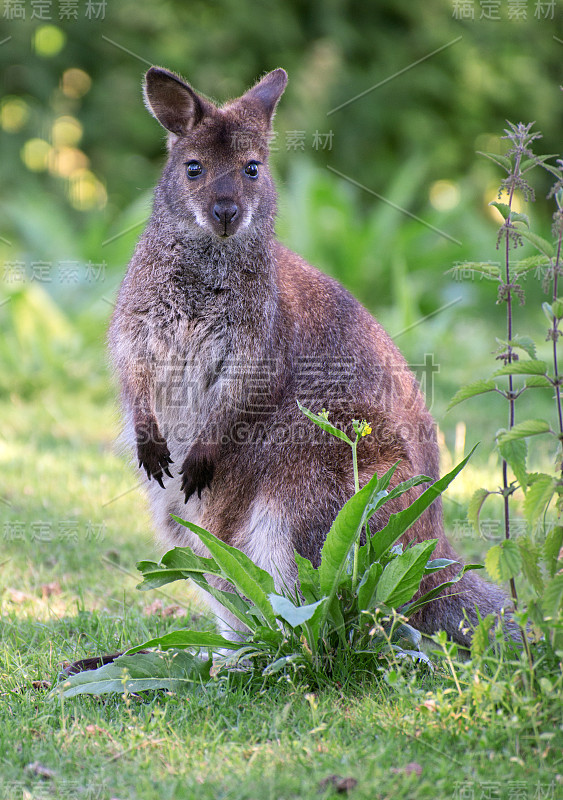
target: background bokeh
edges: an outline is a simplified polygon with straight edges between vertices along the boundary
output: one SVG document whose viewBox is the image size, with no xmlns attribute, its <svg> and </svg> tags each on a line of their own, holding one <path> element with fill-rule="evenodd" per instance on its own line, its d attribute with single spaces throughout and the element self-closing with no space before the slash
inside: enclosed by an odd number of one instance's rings
<svg viewBox="0 0 563 800">
<path fill-rule="evenodd" d="M 98 493 L 111 498 L 125 468 L 111 450 L 118 427 L 114 388 L 107 368 L 104 341 L 112 300 L 150 207 L 151 193 L 164 160 L 164 133 L 142 105 L 142 74 L 153 63 L 180 72 L 195 88 L 221 102 L 242 92 L 267 70 L 283 65 L 291 79 L 279 107 L 272 160 L 280 194 L 279 235 L 286 243 L 341 281 L 379 317 L 415 367 L 429 354 L 440 367 L 426 393 L 442 432 L 445 463 L 460 455 L 466 444 L 483 441 L 475 463 L 495 468 L 491 437 L 506 417 L 498 395 L 477 399 L 446 414 L 447 401 L 463 383 L 487 374 L 494 365 L 495 336 L 503 336 L 505 310 L 495 305 L 496 286 L 446 271 L 467 260 L 498 260 L 495 244 L 498 214 L 487 204 L 496 197 L 501 171 L 475 151 L 503 152 L 507 145 L 500 140 L 506 121 L 534 121 L 543 134 L 537 152 L 561 152 L 561 71 L 563 40 L 560 3 L 452 0 L 362 2 L 351 0 L 241 2 L 233 0 L 65 2 L 5 1 L 0 5 L 1 135 L 0 258 L 0 402 L 9 431 L 0 433 L 0 464 L 15 477 L 0 492 L 8 500 L 2 513 L 15 514 L 23 492 L 25 508 L 56 506 L 63 518 Z M 539 281 L 527 281 L 528 305 L 516 311 L 516 328 L 544 339 Z M 538 200 L 530 211 L 534 230 L 548 236 L 552 212 L 546 199 L 551 177 L 539 171 L 534 180 Z M 463 502 L 449 516 L 462 518 Z"/>
</svg>

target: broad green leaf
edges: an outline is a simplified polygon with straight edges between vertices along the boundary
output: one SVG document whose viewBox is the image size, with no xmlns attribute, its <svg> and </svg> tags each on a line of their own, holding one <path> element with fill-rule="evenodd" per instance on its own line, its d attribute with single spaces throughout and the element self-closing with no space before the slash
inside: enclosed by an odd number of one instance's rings
<svg viewBox="0 0 563 800">
<path fill-rule="evenodd" d="M 300 589 L 306 602 L 310 603 L 315 602 L 320 599 L 320 583 L 318 570 L 313 567 L 312 563 L 308 559 L 301 556 L 295 551 L 294 555 L 297 564 Z"/>
<path fill-rule="evenodd" d="M 563 608 L 563 573 L 558 573 L 546 584 L 543 595 L 542 602 L 542 609 L 544 614 L 544 618 L 549 621 L 560 619 Z"/>
<path fill-rule="evenodd" d="M 335 426 L 323 417 L 318 414 L 316 414 L 303 406 L 298 400 L 297 403 L 299 409 L 304 415 L 322 429 L 340 439 L 350 445 L 352 445 L 352 442 L 345 432 Z"/>
<path fill-rule="evenodd" d="M 502 582 L 518 576 L 520 573 L 522 565 L 522 557 L 517 544 L 514 540 L 504 540 L 501 543 L 490 548 L 486 556 L 485 563 L 486 568 L 492 578 L 497 582 Z"/>
<path fill-rule="evenodd" d="M 283 656 L 267 666 L 262 672 L 263 676 L 269 676 L 277 673 L 290 664 L 302 662 L 304 660 L 302 655 L 298 653 L 294 653 L 294 654 Z"/>
<path fill-rule="evenodd" d="M 518 223 L 521 225 L 525 225 L 529 230 L 530 224 L 528 215 L 518 212 L 512 211 L 510 217 L 511 223 Z"/>
<path fill-rule="evenodd" d="M 548 169 L 552 166 L 544 163 L 547 159 L 552 158 L 558 158 L 558 154 L 548 154 L 540 156 L 534 156 L 530 158 L 523 160 L 520 165 L 521 174 L 528 171 L 536 166 L 541 166 L 544 168 Z"/>
<path fill-rule="evenodd" d="M 332 629 L 337 632 L 342 647 L 347 647 L 348 643 L 345 636 L 345 622 L 340 601 L 338 596 L 334 594 L 330 601 L 327 601 L 327 604 L 321 608 L 321 616 L 318 622 L 319 630 L 324 630 L 327 623 Z"/>
<path fill-rule="evenodd" d="M 552 388 L 553 386 L 552 382 L 548 378 L 544 376 L 532 376 L 526 379 L 525 384 L 526 388 Z"/>
<path fill-rule="evenodd" d="M 464 467 L 476 449 L 476 445 L 468 455 L 454 469 L 431 485 L 407 508 L 390 516 L 387 525 L 379 531 L 375 532 L 371 538 L 372 558 L 377 561 L 389 547 L 393 546 L 402 535 L 445 490 Z"/>
<path fill-rule="evenodd" d="M 172 515 L 175 520 L 188 528 L 199 537 L 203 544 L 208 548 L 217 564 L 221 569 L 225 578 L 236 587 L 239 592 L 250 600 L 259 610 L 268 624 L 272 627 L 276 625 L 276 620 L 267 596 L 270 592 L 274 592 L 274 581 L 270 574 L 256 565 L 251 559 L 239 550 L 227 544 L 203 528 Z"/>
<path fill-rule="evenodd" d="M 428 562 L 424 570 L 424 575 L 432 574 L 454 564 L 459 564 L 460 562 L 451 559 L 445 558 L 437 558 Z"/>
<path fill-rule="evenodd" d="M 396 461 L 379 479 L 378 484 L 378 491 L 386 491 L 388 488 L 391 480 L 400 462 Z"/>
<path fill-rule="evenodd" d="M 284 639 L 284 634 L 280 627 L 276 625 L 276 629 L 272 629 L 264 626 L 257 626 L 251 637 L 250 636 L 249 641 L 261 647 L 265 645 L 269 645 L 271 649 L 277 652 Z"/>
<path fill-rule="evenodd" d="M 517 542 L 522 558 L 522 571 L 524 575 L 538 593 L 541 595 L 543 591 L 544 583 L 539 565 L 539 549 L 528 540 L 519 537 Z"/>
<path fill-rule="evenodd" d="M 545 268 L 550 266 L 551 262 L 549 258 L 543 254 L 536 254 L 527 258 L 511 263 L 509 268 L 511 281 L 515 282 L 527 273 L 533 270 L 535 271 L 539 268 Z M 535 358 L 535 354 L 529 352 L 530 358 Z"/>
<path fill-rule="evenodd" d="M 414 662 L 412 663 L 421 662 L 427 664 L 433 670 L 433 664 L 430 658 L 423 652 L 419 650 L 412 650 L 404 648 L 399 645 L 391 644 L 389 649 L 397 651 L 394 654 L 394 659 L 400 658 L 404 659 L 409 658 Z"/>
<path fill-rule="evenodd" d="M 536 347 L 532 338 L 528 336 L 515 335 L 512 340 L 509 341 L 496 338 L 496 341 L 505 348 L 507 348 L 509 344 L 514 349 L 520 349 L 527 353 L 530 359 L 536 360 Z"/>
<path fill-rule="evenodd" d="M 136 692 L 159 689 L 174 691 L 197 688 L 204 682 L 208 681 L 210 677 L 211 660 L 204 661 L 198 657 L 181 650 L 164 653 L 151 653 L 121 656 L 111 663 L 94 670 L 84 671 L 71 676 L 52 691 L 61 690 L 64 696 L 68 698 L 83 694 L 99 695 L 110 693 Z"/>
<path fill-rule="evenodd" d="M 292 601 L 287 598 L 275 593 L 270 593 L 268 596 L 275 614 L 287 622 L 292 628 L 296 628 L 308 621 L 312 618 L 316 610 L 326 601 L 326 597 L 316 602 L 306 605 L 296 606 Z"/>
<path fill-rule="evenodd" d="M 518 234 L 528 241 L 538 250 L 550 259 L 554 258 L 555 254 L 554 245 L 547 240 L 519 225 L 517 226 Z"/>
<path fill-rule="evenodd" d="M 552 174 L 560 181 L 563 177 L 563 171 L 557 167 L 553 165 L 542 163 L 541 166 Z M 559 190 L 556 195 L 556 197 L 561 194 L 561 190 Z M 561 200 L 557 203 L 561 206 Z"/>
<path fill-rule="evenodd" d="M 555 526 L 547 533 L 543 549 L 544 558 L 549 575 L 553 577 L 558 567 L 558 562 L 563 559 L 563 526 Z"/>
<path fill-rule="evenodd" d="M 556 319 L 560 320 L 563 316 L 563 299 L 558 298 L 551 303 L 552 311 Z"/>
<path fill-rule="evenodd" d="M 369 520 L 377 510 L 391 500 L 400 496 L 416 486 L 433 482 L 431 477 L 423 475 L 415 476 L 399 483 L 391 490 L 387 489 L 393 474 L 399 463 L 398 461 L 380 478 L 378 490 L 372 500 L 367 507 L 366 519 Z"/>
<path fill-rule="evenodd" d="M 221 665 L 229 669 L 234 667 L 238 667 L 243 660 L 248 664 L 252 659 L 258 656 L 264 656 L 264 650 L 258 649 L 252 644 L 250 645 L 243 645 L 237 651 L 232 651 L 221 658 Z"/>
<path fill-rule="evenodd" d="M 527 359 L 525 360 L 518 360 L 504 366 L 493 373 L 493 377 L 499 377 L 499 376 L 524 374 L 525 375 L 546 375 L 548 370 L 546 362 L 537 360 Z"/>
<path fill-rule="evenodd" d="M 160 564 L 168 568 L 184 570 L 191 572 L 202 572 L 210 574 L 220 574 L 220 571 L 214 559 L 205 557 L 198 555 L 189 547 L 174 547 L 163 555 Z"/>
<path fill-rule="evenodd" d="M 498 281 L 501 276 L 501 270 L 499 266 L 490 262 L 464 262 L 446 271 L 446 274 L 453 274 L 454 278 L 458 277 L 461 271 L 464 276 L 466 272 L 476 273 L 488 280 Z"/>
<path fill-rule="evenodd" d="M 160 564 L 150 561 L 138 562 L 137 567 L 144 575 L 145 580 L 136 588 L 143 590 L 157 588 L 179 579 L 185 580 L 190 579 L 205 591 L 211 595 L 247 627 L 253 630 L 256 626 L 256 621 L 250 612 L 251 605 L 236 593 L 218 589 L 209 584 L 204 574 L 222 574 L 220 569 L 214 560 L 198 556 L 189 548 L 182 548 L 176 547 L 164 555 Z M 194 567 L 194 571 L 181 570 L 160 566 L 164 563 Z"/>
<path fill-rule="evenodd" d="M 375 598 L 377 603 L 384 603 L 393 608 L 397 608 L 412 599 L 419 587 L 430 553 L 436 548 L 437 538 L 419 543 L 408 549 L 401 555 L 389 563 L 383 572 L 377 584 Z"/>
<path fill-rule="evenodd" d="M 257 628 L 258 622 L 255 612 L 256 608 L 237 593 L 219 589 L 214 587 L 206 580 L 204 576 L 197 573 L 192 573 L 191 578 L 198 586 L 209 594 L 235 616 L 246 627 L 253 631 Z"/>
<path fill-rule="evenodd" d="M 552 476 L 545 474 L 539 474 L 528 487 L 524 501 L 524 513 L 530 526 L 533 527 L 539 519 L 545 512 L 555 492 L 556 486 L 556 479 Z"/>
<path fill-rule="evenodd" d="M 428 476 L 420 475 L 407 480 L 400 483 L 390 491 L 384 491 L 378 492 L 368 507 L 367 519 L 370 520 L 379 508 L 380 508 L 390 501 L 398 497 L 407 492 L 414 487 L 427 483 L 431 483 L 432 479 Z"/>
<path fill-rule="evenodd" d="M 496 390 L 496 383 L 492 380 L 479 380 L 464 386 L 459 389 L 451 400 L 447 408 L 448 411 L 454 406 L 465 400 L 474 396 Z"/>
<path fill-rule="evenodd" d="M 159 563 L 154 561 L 148 560 L 144 560 L 136 563 L 137 569 L 142 572 L 146 571 L 150 571 L 159 569 L 160 567 Z"/>
<path fill-rule="evenodd" d="M 435 587 L 424 594 L 411 603 L 409 603 L 401 609 L 401 613 L 408 616 L 414 615 L 415 613 L 441 595 L 445 589 L 459 582 L 466 572 L 475 569 L 482 569 L 482 565 L 478 564 L 466 564 L 455 577 Z"/>
<path fill-rule="evenodd" d="M 548 302 L 543 302 L 542 305 L 542 310 L 543 310 L 546 317 L 550 324 L 550 325 L 553 323 L 554 319 L 554 315 L 551 306 Z"/>
<path fill-rule="evenodd" d="M 477 151 L 478 154 L 483 156 L 493 161 L 503 168 L 508 172 L 511 172 L 512 168 L 512 164 L 510 158 L 506 156 L 498 154 L 490 153 L 481 151 Z"/>
<path fill-rule="evenodd" d="M 399 644 L 403 649 L 406 646 L 415 648 L 418 652 L 422 641 L 422 634 L 417 629 L 406 623 L 401 623 L 394 628 L 393 633 L 393 642 Z"/>
<path fill-rule="evenodd" d="M 545 433 L 551 433 L 551 427 L 547 421 L 539 419 L 532 419 L 518 423 L 509 430 L 498 435 L 497 439 L 499 446 L 506 442 L 524 438 Z"/>
<path fill-rule="evenodd" d="M 479 620 L 479 622 L 474 631 L 471 642 L 471 655 L 472 659 L 480 657 L 486 650 L 490 643 L 490 638 L 489 634 L 491 629 L 498 619 L 497 615 L 493 614 L 489 614 L 484 618 Z"/>
<path fill-rule="evenodd" d="M 137 590 L 144 591 L 157 589 L 172 582 L 179 580 L 187 580 L 190 576 L 185 572 L 177 570 L 162 569 L 157 566 L 153 571 L 143 570 L 144 581 L 136 586 Z M 140 569 L 139 563 L 137 566 Z"/>
<path fill-rule="evenodd" d="M 171 649 L 198 648 L 208 648 L 212 650 L 225 649 L 232 649 L 237 650 L 240 646 L 240 642 L 234 642 L 225 638 L 219 634 L 210 632 L 186 630 L 185 629 L 170 632 L 159 637 L 154 638 L 127 650 L 123 655 L 130 655 L 135 653 L 142 649 L 153 648 L 157 648 L 162 651 Z"/>
<path fill-rule="evenodd" d="M 329 598 L 326 608 L 332 604 L 332 600 L 346 566 L 349 552 L 355 541 L 359 536 L 366 520 L 367 508 L 379 489 L 378 475 L 374 475 L 370 481 L 343 506 L 332 525 L 323 546 L 321 553 L 321 563 L 319 569 L 320 588 L 321 594 Z"/>
<path fill-rule="evenodd" d="M 358 611 L 370 610 L 374 606 L 377 584 L 383 571 L 382 565 L 378 562 L 374 562 L 364 574 L 358 588 Z"/>
<path fill-rule="evenodd" d="M 506 440 L 498 446 L 501 457 L 506 461 L 512 470 L 521 487 L 525 490 L 527 486 L 528 476 L 526 466 L 528 447 L 526 439 Z"/>
<path fill-rule="evenodd" d="M 428 476 L 420 475 L 406 480 L 400 483 L 388 492 L 378 500 L 379 493 L 369 507 L 369 517 L 371 518 L 372 514 L 387 502 L 400 496 L 414 487 L 427 483 L 431 483 L 433 479 Z"/>
<path fill-rule="evenodd" d="M 506 221 L 510 214 L 510 223 L 518 222 L 529 227 L 529 219 L 527 215 L 516 212 L 511 209 L 509 205 L 497 201 L 489 202 L 489 205 L 497 209 Z"/>
<path fill-rule="evenodd" d="M 221 571 L 213 559 L 201 557 L 195 554 L 191 548 L 183 547 L 176 547 L 165 553 L 159 564 L 152 561 L 141 561 L 137 563 L 137 568 L 143 575 L 144 581 L 136 587 L 143 591 L 161 587 L 172 582 L 193 577 L 193 573 L 203 573 L 220 575 Z"/>
<path fill-rule="evenodd" d="M 387 502 L 389 497 L 389 493 L 386 489 L 382 489 L 377 492 L 374 497 L 372 501 L 369 505 L 367 509 L 366 519 L 370 519 L 377 510 Z"/>
<path fill-rule="evenodd" d="M 391 494 L 388 490 L 389 485 L 394 474 L 400 462 L 397 461 L 378 479 L 377 490 L 365 507 L 365 516 L 366 522 L 372 517 L 376 510 L 389 501 Z"/>
<path fill-rule="evenodd" d="M 468 521 L 472 524 L 476 532 L 480 535 L 480 528 L 479 517 L 484 503 L 487 498 L 492 493 L 484 488 L 480 488 L 474 492 L 468 504 L 467 517 Z"/>
</svg>

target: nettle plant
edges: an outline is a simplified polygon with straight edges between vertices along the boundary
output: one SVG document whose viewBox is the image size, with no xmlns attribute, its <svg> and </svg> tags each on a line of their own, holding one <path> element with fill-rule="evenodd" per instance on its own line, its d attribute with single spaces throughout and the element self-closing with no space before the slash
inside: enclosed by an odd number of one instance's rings
<svg viewBox="0 0 563 800">
<path fill-rule="evenodd" d="M 189 548 L 176 547 L 165 554 L 159 563 L 144 560 L 137 565 L 144 578 L 140 590 L 160 588 L 171 582 L 190 579 L 229 610 L 249 631 L 244 641 L 232 641 L 216 633 L 179 629 L 134 647 L 115 661 L 96 670 L 77 673 L 61 685 L 63 695 L 200 687 L 209 680 L 213 664 L 215 679 L 235 667 L 267 679 L 282 672 L 292 679 L 296 674 L 315 687 L 349 675 L 351 663 L 374 672 L 401 658 L 430 663 L 419 647 L 421 635 L 406 622 L 409 617 L 459 580 L 465 572 L 481 565 L 465 565 L 456 576 L 414 600 L 424 576 L 456 563 L 449 559 L 430 559 L 438 540 L 427 540 L 404 549 L 396 542 L 445 489 L 465 465 L 471 454 L 448 474 L 432 484 L 428 476 L 417 476 L 389 488 L 397 463 L 380 477 L 376 475 L 360 490 L 356 450 L 371 429 L 366 421 L 353 420 L 354 440 L 330 422 L 324 410 L 318 415 L 299 405 L 302 412 L 316 425 L 350 445 L 356 494 L 342 507 L 325 540 L 318 569 L 296 552 L 299 585 L 276 591 L 273 577 L 242 553 L 193 523 L 173 517 L 196 534 L 211 556 L 201 558 Z M 431 483 L 410 506 L 390 516 L 387 526 L 372 535 L 368 522 L 378 509 L 414 486 Z M 234 591 L 217 590 L 208 580 L 213 575 L 228 580 Z M 155 652 L 137 652 L 155 647 Z"/>
<path fill-rule="evenodd" d="M 496 447 L 501 458 L 502 483 L 498 489 L 480 488 L 470 500 L 468 518 L 479 533 L 479 519 L 482 508 L 489 497 L 498 495 L 502 500 L 505 539 L 489 549 L 486 559 L 486 568 L 495 581 L 509 581 L 517 618 L 523 628 L 531 621 L 555 651 L 563 649 L 563 418 L 561 392 L 563 377 L 558 366 L 558 345 L 563 317 L 563 296 L 561 292 L 563 217 L 563 160 L 557 160 L 555 165 L 547 162 L 555 155 L 538 156 L 533 153 L 532 143 L 542 135 L 531 130 L 534 124 L 510 124 L 502 138 L 509 140 L 510 146 L 504 155 L 481 152 L 508 173 L 501 183 L 497 201 L 491 203 L 501 214 L 504 220 L 498 232 L 497 247 L 503 254 L 503 263 L 468 263 L 463 266 L 484 278 L 498 283 L 497 303 L 504 303 L 506 308 L 506 336 L 497 340 L 499 347 L 494 356 L 503 364 L 490 377 L 462 387 L 451 401 L 450 407 L 473 396 L 489 392 L 500 393 L 508 402 L 508 425 L 496 433 Z M 515 332 L 515 300 L 524 305 L 524 292 L 519 281 L 531 274 L 543 276 L 543 288 L 550 298 L 542 307 L 548 321 L 549 360 L 538 360 L 536 344 L 530 336 Z M 514 211 L 515 192 L 526 202 L 534 201 L 534 191 L 528 180 L 530 172 L 540 166 L 556 179 L 547 197 L 555 202 L 552 229 L 553 241 L 546 240 L 531 230 L 528 215 Z M 526 391 L 548 390 L 553 395 L 555 424 L 545 419 L 532 418 L 518 421 L 516 417 L 516 401 Z M 553 471 L 531 472 L 527 468 L 529 439 L 539 436 L 549 437 L 553 444 L 554 466 Z M 536 594 L 525 606 L 519 604 L 516 581 L 524 575 Z M 526 523 L 526 534 L 513 537 L 515 504 L 521 502 Z M 530 243 L 538 253 L 522 260 L 513 259 L 513 251 L 525 243 Z M 522 637 L 531 663 L 531 655 L 526 635 Z"/>
</svg>

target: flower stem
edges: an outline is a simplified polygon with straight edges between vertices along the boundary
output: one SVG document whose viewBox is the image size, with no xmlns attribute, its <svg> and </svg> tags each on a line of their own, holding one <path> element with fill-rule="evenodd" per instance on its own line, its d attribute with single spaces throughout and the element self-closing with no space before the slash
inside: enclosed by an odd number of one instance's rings
<svg viewBox="0 0 563 800">
<path fill-rule="evenodd" d="M 559 324 L 559 319 L 554 316 L 552 326 L 552 334 L 553 356 L 554 372 L 556 395 L 556 402 L 558 414 L 559 430 L 561 438 L 560 441 L 563 446 L 563 417 L 561 397 L 561 391 L 559 383 L 558 360 L 557 347 L 559 332 L 558 328 Z M 560 229 L 558 240 L 556 257 L 553 269 L 553 302 L 557 301 L 558 289 L 558 277 L 560 265 L 562 244 L 563 230 Z M 563 476 L 563 459 L 560 468 Z"/>
<path fill-rule="evenodd" d="M 510 273 L 510 240 L 509 229 L 515 186 L 515 180 L 513 180 L 510 189 L 508 201 L 509 212 L 506 219 L 505 246 L 505 272 L 507 312 L 507 345 L 506 363 L 511 364 L 513 360 L 513 351 L 512 342 L 513 330 L 512 307 L 512 297 Z M 505 540 L 510 540 L 510 514 L 508 472 L 508 465 L 505 459 L 502 459 L 502 466 Z M 509 430 L 515 425 L 515 402 L 513 380 L 513 375 L 508 375 L 509 390 L 508 394 L 509 406 L 509 413 L 508 426 Z M 515 610 L 517 608 L 518 600 L 515 582 L 514 578 L 510 578 L 510 588 Z M 519 176 L 522 153 L 516 153 L 513 173 L 514 177 Z"/>
<path fill-rule="evenodd" d="M 506 219 L 505 244 L 505 270 L 507 313 L 507 344 L 506 363 L 511 364 L 513 360 L 513 349 L 512 344 L 513 330 L 512 307 L 512 294 L 510 272 L 510 230 L 512 207 L 516 182 L 520 174 L 520 167 L 522 156 L 522 151 L 516 153 L 508 201 L 509 212 Z M 510 539 L 510 506 L 509 499 L 510 495 L 508 477 L 508 466 L 507 462 L 503 457 L 502 466 L 504 513 L 505 541 Z M 509 430 L 515 426 L 515 400 L 513 376 L 509 374 L 509 391 L 508 395 L 509 405 L 508 426 Z M 520 626 L 520 630 L 523 644 L 532 677 L 534 666 L 531 651 L 524 626 Z M 518 608 L 518 597 L 516 587 L 515 578 L 511 577 L 509 583 L 515 612 Z"/>
<path fill-rule="evenodd" d="M 358 433 L 355 440 L 352 444 L 352 457 L 353 465 L 354 487 L 354 492 L 355 494 L 359 492 L 359 480 L 357 456 L 357 450 L 358 442 L 360 438 Z M 353 563 L 352 582 L 352 588 L 355 589 L 357 581 L 360 540 L 361 531 L 354 543 Z"/>
</svg>

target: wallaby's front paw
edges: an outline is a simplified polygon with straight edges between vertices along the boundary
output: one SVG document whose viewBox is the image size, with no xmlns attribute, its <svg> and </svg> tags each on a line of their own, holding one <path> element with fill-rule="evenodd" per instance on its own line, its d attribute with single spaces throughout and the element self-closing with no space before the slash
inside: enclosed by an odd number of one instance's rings
<svg viewBox="0 0 563 800">
<path fill-rule="evenodd" d="M 215 469 L 216 452 L 214 447 L 198 443 L 196 443 L 191 449 L 184 461 L 180 473 L 183 476 L 181 488 L 185 496 L 185 503 L 187 503 L 190 497 L 197 491 L 198 497 L 201 498 L 201 493 L 204 488 L 209 488 L 214 475 Z"/>
<path fill-rule="evenodd" d="M 166 441 L 161 435 L 156 423 L 152 422 L 137 431 L 137 453 L 139 461 L 139 468 L 144 468 L 147 474 L 148 479 L 154 478 L 162 488 L 165 488 L 163 481 L 163 473 L 172 478 L 169 468 L 169 464 L 173 463 L 170 454 Z"/>
</svg>

